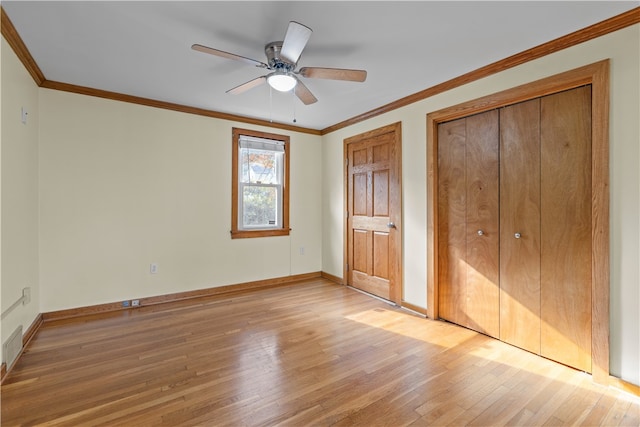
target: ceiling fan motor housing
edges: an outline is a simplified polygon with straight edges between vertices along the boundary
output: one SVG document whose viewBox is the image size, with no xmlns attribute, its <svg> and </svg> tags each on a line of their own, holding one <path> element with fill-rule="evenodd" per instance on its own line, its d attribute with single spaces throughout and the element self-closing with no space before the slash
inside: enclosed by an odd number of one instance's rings
<svg viewBox="0 0 640 427">
<path fill-rule="evenodd" d="M 280 53 L 283 45 L 283 41 L 275 41 L 265 45 L 265 54 L 268 60 L 268 64 L 270 68 L 277 71 L 292 72 L 296 65 L 286 61 L 280 57 Z"/>
</svg>

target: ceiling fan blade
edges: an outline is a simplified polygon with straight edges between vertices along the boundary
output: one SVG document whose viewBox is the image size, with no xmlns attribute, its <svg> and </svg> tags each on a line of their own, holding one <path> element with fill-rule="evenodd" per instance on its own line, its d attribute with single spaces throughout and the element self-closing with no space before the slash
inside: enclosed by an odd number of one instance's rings
<svg viewBox="0 0 640 427">
<path fill-rule="evenodd" d="M 298 79 L 297 83 L 294 89 L 296 95 L 305 105 L 309 105 L 317 102 L 317 99 L 305 85 Z"/>
<path fill-rule="evenodd" d="M 268 68 L 268 65 L 260 61 L 234 54 L 223 51 L 205 46 L 198 44 L 193 44 L 191 49 L 198 51 L 229 59 L 236 60 L 243 62 L 263 68 Z"/>
<path fill-rule="evenodd" d="M 289 24 L 280 53 L 280 57 L 293 64 L 296 64 L 312 33 L 311 29 L 301 24 L 291 20 Z"/>
<path fill-rule="evenodd" d="M 302 67 L 298 73 L 304 77 L 309 78 L 315 78 L 336 80 L 340 80 L 360 82 L 365 82 L 368 73 L 364 70 L 341 69 L 333 68 L 309 67 Z"/>
<path fill-rule="evenodd" d="M 261 85 L 266 82 L 266 76 L 263 76 L 256 78 L 249 81 L 226 91 L 226 93 L 236 94 L 234 95 L 240 94 L 248 90 Z"/>
</svg>

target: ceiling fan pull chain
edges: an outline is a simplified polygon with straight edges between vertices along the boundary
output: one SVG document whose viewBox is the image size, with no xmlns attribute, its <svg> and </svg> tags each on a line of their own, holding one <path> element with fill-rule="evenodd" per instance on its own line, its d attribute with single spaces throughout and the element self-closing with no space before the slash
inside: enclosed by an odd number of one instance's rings
<svg viewBox="0 0 640 427">
<path fill-rule="evenodd" d="M 296 108 L 295 95 L 294 90 L 291 90 L 292 97 L 293 111 L 293 123 L 295 123 L 297 122 L 296 115 Z"/>
<path fill-rule="evenodd" d="M 270 109 L 270 113 L 269 120 L 272 124 L 273 121 L 272 116 L 272 89 L 270 85 L 269 87 L 269 95 Z"/>
</svg>

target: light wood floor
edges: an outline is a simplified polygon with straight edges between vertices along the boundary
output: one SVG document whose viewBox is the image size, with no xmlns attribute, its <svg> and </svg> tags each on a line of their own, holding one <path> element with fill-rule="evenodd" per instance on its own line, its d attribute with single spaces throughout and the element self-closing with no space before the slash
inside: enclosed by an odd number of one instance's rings
<svg viewBox="0 0 640 427">
<path fill-rule="evenodd" d="M 594 385 L 590 376 L 533 355 L 471 331 L 447 323 L 423 319 L 345 287 L 319 279 L 299 284 L 233 295 L 194 300 L 44 325 L 2 386 L 2 425 L 129 425 L 213 425 L 217 426 L 268 425 L 400 426 L 405 425 L 640 425 L 639 399 L 610 388 Z"/>
</svg>

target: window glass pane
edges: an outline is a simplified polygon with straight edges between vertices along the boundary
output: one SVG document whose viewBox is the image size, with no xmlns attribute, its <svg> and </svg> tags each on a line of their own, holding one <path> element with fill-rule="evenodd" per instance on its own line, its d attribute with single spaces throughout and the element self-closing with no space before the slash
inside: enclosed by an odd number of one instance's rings
<svg viewBox="0 0 640 427">
<path fill-rule="evenodd" d="M 241 181 L 245 183 L 266 184 L 280 184 L 281 179 L 281 175 L 280 171 L 283 153 L 279 152 L 261 150 L 245 148 L 240 148 L 240 165 Z"/>
<path fill-rule="evenodd" d="M 248 228 L 255 227 L 264 228 L 277 227 L 281 227 L 280 221 L 278 217 L 278 188 L 261 186 L 244 185 L 242 190 L 243 216 L 242 218 L 243 226 Z"/>
</svg>

